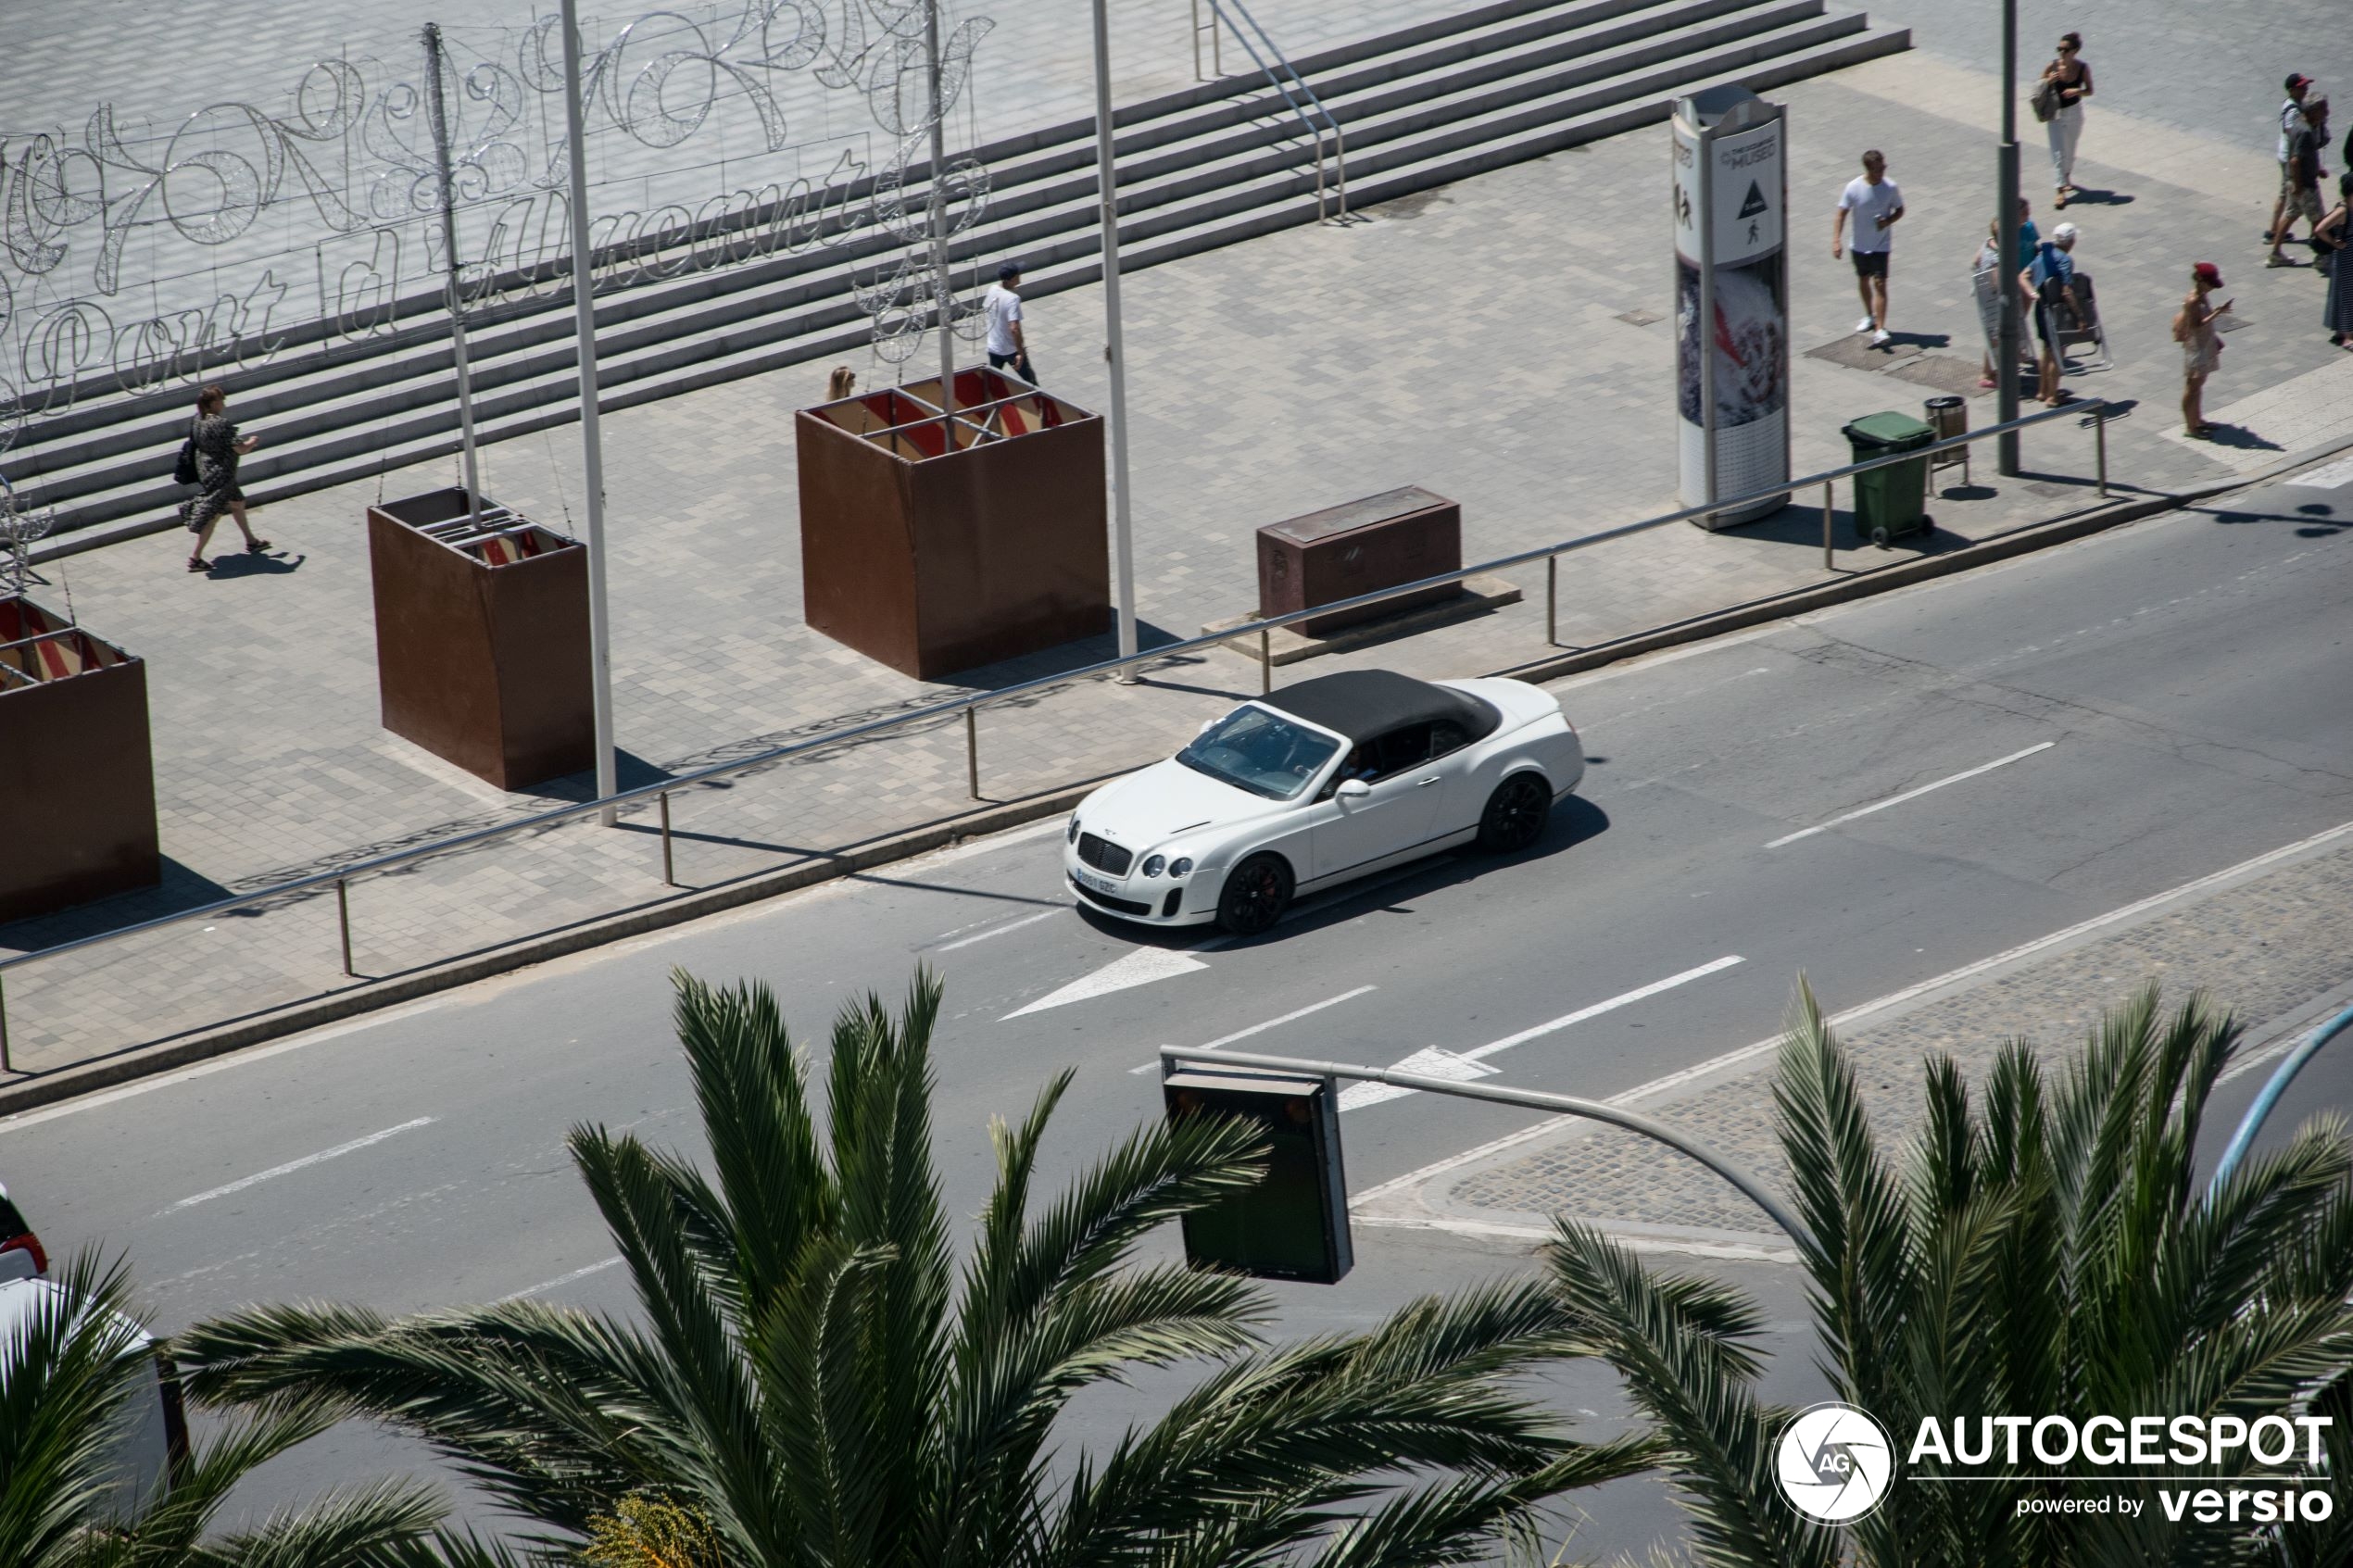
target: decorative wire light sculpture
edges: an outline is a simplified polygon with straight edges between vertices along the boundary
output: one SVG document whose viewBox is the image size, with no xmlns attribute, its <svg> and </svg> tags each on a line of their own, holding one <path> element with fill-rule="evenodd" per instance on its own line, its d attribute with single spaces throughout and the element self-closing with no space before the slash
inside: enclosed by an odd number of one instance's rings
<svg viewBox="0 0 2353 1568">
<path fill-rule="evenodd" d="M 34 577 L 29 554 L 31 545 L 50 532 L 56 517 L 53 508 L 30 509 L 22 508 L 13 486 L 0 473 L 0 596 L 21 596 Z"/>
<path fill-rule="evenodd" d="M 30 422 L 97 395 L 167 395 L 324 337 L 328 347 L 391 332 L 404 288 L 436 273 L 437 176 L 420 71 L 360 56 L 313 62 L 283 94 L 222 99 L 162 125 L 102 103 L 80 131 L 0 132 L 0 451 Z M 621 28 L 584 61 L 584 93 L 595 129 L 657 154 L 709 136 L 727 164 L 727 137 L 752 130 L 753 157 L 821 145 L 793 141 L 778 94 L 782 74 L 806 70 L 823 88 L 862 97 L 886 146 L 877 169 L 846 153 L 824 183 L 755 173 L 745 190 L 672 189 L 645 196 L 645 209 L 601 206 L 598 288 L 621 288 L 809 246 L 897 241 L 850 280 L 883 358 L 912 356 L 928 327 L 939 282 L 925 264 L 933 202 L 943 204 L 950 239 L 971 232 L 988 207 L 989 170 L 974 157 L 950 158 L 920 202 L 904 197 L 911 167 L 927 159 L 930 132 L 965 100 L 975 49 L 995 23 L 968 16 L 940 41 L 937 111 L 924 31 L 937 0 L 724 0 L 708 10 L 652 9 Z M 483 233 L 483 254 L 466 258 L 464 307 L 563 293 L 569 243 L 550 216 L 564 198 L 564 162 L 556 17 L 510 31 L 447 68 L 453 185 Z M 986 326 L 968 296 L 950 301 L 946 319 L 962 338 Z M 674 182 L 711 163 L 690 149 L 680 163 L 625 176 Z"/>
</svg>

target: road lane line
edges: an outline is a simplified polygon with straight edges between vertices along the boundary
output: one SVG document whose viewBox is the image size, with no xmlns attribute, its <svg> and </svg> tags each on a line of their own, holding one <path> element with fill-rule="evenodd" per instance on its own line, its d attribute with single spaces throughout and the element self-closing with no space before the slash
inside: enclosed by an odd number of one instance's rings
<svg viewBox="0 0 2353 1568">
<path fill-rule="evenodd" d="M 2183 899 L 2195 897 L 2353 835 L 2352 821 L 1954 970 L 1831 1015 L 1826 1021 L 1834 1029 L 1905 1004 Z M 1543 1137 L 1558 1129 L 1558 1118 L 1549 1118 L 1528 1127 L 1377 1185 L 1351 1199 L 1352 1206 L 1425 1183 L 1451 1171 Z M 1783 1036 L 1778 1034 L 1610 1096 L 1602 1102 L 1612 1106 L 1631 1106 L 1778 1049 Z"/>
<path fill-rule="evenodd" d="M 364 1149 L 405 1132 L 433 1124 L 438 1118 L 426 1116 L 358 1138 L 344 1144 L 271 1168 L 178 1201 L 162 1213 L 169 1214 L 252 1187 L 256 1185 Z"/>
<path fill-rule="evenodd" d="M 1872 814 L 1954 784 L 1972 778 L 2053 747 L 2056 741 L 2046 741 L 2009 755 L 1843 814 L 1818 825 L 1804 829 L 1769 842 L 1763 847 L 1775 848 L 1819 834 L 1838 825 Z"/>
<path fill-rule="evenodd" d="M 1457 1061 L 1474 1063 L 1525 1043 L 1743 962 L 1740 955 L 1728 955 L 1462 1053 L 1446 1053 Z M 1345 1110 L 1413 1094 L 1417 1091 L 1382 1084 L 1359 1083 L 1342 1093 L 1340 1107 Z M 1393 1065 L 1402 1070 L 1419 1071 L 1407 1065 L 1427 1053 L 1418 1053 Z"/>
<path fill-rule="evenodd" d="M 1066 913 L 1067 906 L 1057 907 L 1001 924 L 971 936 L 939 946 L 932 950 L 937 954 L 954 950 Z"/>
<path fill-rule="evenodd" d="M 1199 1049 L 1214 1050 L 1349 1000 L 1377 989 L 1376 985 L 1366 985 L 1208 1042 Z M 1156 1059 L 1129 1071 L 1131 1074 L 1139 1075 L 1159 1071 L 1162 1062 Z"/>
<path fill-rule="evenodd" d="M 624 1261 L 618 1254 L 598 1262 L 576 1269 L 518 1292 L 498 1298 L 491 1305 L 502 1305 L 531 1298 L 615 1266 Z"/>
</svg>

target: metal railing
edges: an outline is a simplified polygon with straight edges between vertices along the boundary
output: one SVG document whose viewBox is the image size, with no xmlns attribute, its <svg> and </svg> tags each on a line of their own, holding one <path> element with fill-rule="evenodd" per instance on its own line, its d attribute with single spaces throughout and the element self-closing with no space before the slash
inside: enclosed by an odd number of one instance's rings
<svg viewBox="0 0 2353 1568">
<path fill-rule="evenodd" d="M 0 960 L 0 1073 L 16 1073 L 9 1052 L 5 982 L 6 972 L 27 964 L 94 948 L 168 927 L 333 888 L 336 895 L 342 972 L 355 979 L 348 889 L 354 881 L 514 835 L 650 802 L 658 807 L 663 885 L 676 887 L 670 802 L 672 794 L 867 737 L 961 719 L 965 745 L 968 794 L 981 800 L 977 714 L 984 708 L 1209 649 L 1256 641 L 1263 695 L 1273 691 L 1272 633 L 1304 621 L 1364 607 L 1541 560 L 1547 563 L 1545 633 L 1547 646 L 1557 646 L 1558 557 L 1768 498 L 1822 488 L 1824 565 L 1832 565 L 1833 484 L 1838 481 L 2065 417 L 2093 416 L 2099 495 L 2108 495 L 2103 399 L 2071 404 L 1906 451 L 1856 463 L 1340 600 L 1318 605 L 1073 670 L 852 725 L 589 801 L 556 808 L 128 925 Z"/>
<path fill-rule="evenodd" d="M 1243 0 L 1205 0 L 1211 18 L 1205 25 L 1201 18 L 1204 0 L 1192 0 L 1193 46 L 1197 80 L 1210 80 L 1201 70 L 1201 38 L 1204 31 L 1210 34 L 1213 69 L 1222 79 L 1222 27 L 1228 5 L 1240 24 L 1234 30 L 1254 64 L 1296 116 L 1314 145 L 1319 221 L 1347 219 L 1344 135 L 1338 121 L 1243 5 Z M 1327 132 L 1332 143 L 1331 166 L 1337 191 L 1337 213 L 1327 210 L 1325 138 Z"/>
</svg>

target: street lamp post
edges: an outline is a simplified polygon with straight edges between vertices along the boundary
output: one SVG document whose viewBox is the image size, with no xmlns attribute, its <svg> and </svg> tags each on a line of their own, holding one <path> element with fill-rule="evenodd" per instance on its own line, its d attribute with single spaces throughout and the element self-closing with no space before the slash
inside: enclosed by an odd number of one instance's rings
<svg viewBox="0 0 2353 1568">
<path fill-rule="evenodd" d="M 601 800 L 618 793 L 610 675 L 603 483 L 593 294 L 593 263 L 587 200 L 582 69 L 576 0 L 560 0 L 565 107 L 568 139 L 573 289 L 574 297 L 585 481 L 596 791 Z M 603 826 L 616 825 L 617 810 L 609 805 L 598 815 Z"/>
<path fill-rule="evenodd" d="M 1106 332 L 1105 356 L 1109 380 L 1109 426 L 1114 522 L 1114 542 L 1119 657 L 1126 658 L 1138 649 L 1119 263 L 1113 111 L 1109 74 L 1106 0 L 1093 0 L 1092 11 L 1096 81 L 1097 169 Z M 1126 671 L 1120 679 L 1132 683 L 1134 672 Z"/>
<path fill-rule="evenodd" d="M 2003 0 L 2003 80 L 2002 141 L 1998 154 L 1998 273 L 2001 299 L 1994 370 L 1997 391 L 1997 422 L 2007 423 L 2019 418 L 2018 370 L 2022 339 L 2018 254 L 2020 170 L 2016 119 L 2017 88 L 2017 0 Z M 2012 430 L 1997 436 L 1997 472 L 2015 477 L 2021 470 L 2019 433 Z"/>
</svg>

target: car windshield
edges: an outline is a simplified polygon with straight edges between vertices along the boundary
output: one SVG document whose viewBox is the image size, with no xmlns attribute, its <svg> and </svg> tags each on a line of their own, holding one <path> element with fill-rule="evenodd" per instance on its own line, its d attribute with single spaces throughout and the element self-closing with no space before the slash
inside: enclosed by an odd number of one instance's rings
<svg viewBox="0 0 2353 1568">
<path fill-rule="evenodd" d="M 1245 705 L 1213 724 L 1178 754 L 1176 760 L 1191 769 L 1263 797 L 1280 800 L 1298 797 L 1339 748 L 1338 740 L 1253 705 Z"/>
</svg>

